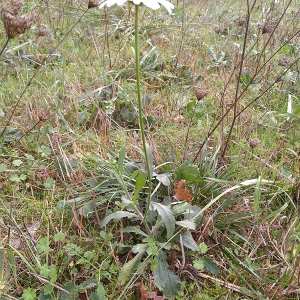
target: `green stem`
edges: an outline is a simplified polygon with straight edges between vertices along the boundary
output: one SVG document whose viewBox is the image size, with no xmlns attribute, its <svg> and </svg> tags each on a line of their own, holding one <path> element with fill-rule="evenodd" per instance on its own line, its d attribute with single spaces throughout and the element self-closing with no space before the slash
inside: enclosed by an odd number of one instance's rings
<svg viewBox="0 0 300 300">
<path fill-rule="evenodd" d="M 147 206 L 146 206 L 144 223 L 149 233 L 151 232 L 146 220 L 147 213 L 149 209 L 151 198 L 151 194 L 152 188 L 151 179 L 152 175 L 150 171 L 149 161 L 147 151 L 146 139 L 144 129 L 143 121 L 142 102 L 141 98 L 140 81 L 140 76 L 139 55 L 139 50 L 138 21 L 138 17 L 139 5 L 135 5 L 135 46 L 134 44 L 135 52 L 135 59 L 136 71 L 137 93 L 138 98 L 139 118 L 139 122 L 142 139 L 144 152 L 145 154 L 146 165 L 148 174 L 149 186 L 148 197 Z"/>
</svg>

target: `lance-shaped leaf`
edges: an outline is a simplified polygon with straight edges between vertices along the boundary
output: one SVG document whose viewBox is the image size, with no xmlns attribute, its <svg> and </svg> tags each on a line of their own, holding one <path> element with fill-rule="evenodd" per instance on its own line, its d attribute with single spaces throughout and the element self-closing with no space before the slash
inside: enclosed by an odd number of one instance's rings
<svg viewBox="0 0 300 300">
<path fill-rule="evenodd" d="M 147 247 L 145 247 L 131 260 L 128 262 L 124 264 L 119 276 L 119 281 L 121 285 L 124 285 L 128 280 L 131 276 L 132 274 L 138 267 L 144 254 L 146 251 Z"/>
<path fill-rule="evenodd" d="M 139 218 L 138 215 L 135 214 L 130 212 L 123 211 L 119 211 L 115 213 L 113 213 L 105 217 L 101 223 L 101 225 L 102 227 L 108 224 L 112 219 L 117 220 L 118 220 L 125 217 L 131 218 L 135 217 Z"/>
<path fill-rule="evenodd" d="M 145 184 L 147 179 L 147 177 L 145 173 L 141 172 L 140 171 L 137 177 L 135 186 L 134 195 L 132 200 L 136 206 L 136 201 L 138 197 L 139 193 Z"/>
<path fill-rule="evenodd" d="M 195 222 L 191 220 L 184 220 L 180 221 L 177 221 L 176 224 L 181 226 L 187 228 L 194 230 L 195 230 L 196 226 Z"/>
<path fill-rule="evenodd" d="M 196 243 L 191 234 L 191 232 L 184 232 L 182 235 L 182 241 L 184 246 L 194 251 L 199 251 L 199 249 Z"/>
<path fill-rule="evenodd" d="M 151 202 L 151 206 L 156 210 L 161 217 L 163 221 L 165 224 L 167 231 L 167 238 L 169 239 L 173 235 L 175 228 L 175 218 L 172 211 L 169 206 L 166 206 L 159 203 Z"/>
</svg>

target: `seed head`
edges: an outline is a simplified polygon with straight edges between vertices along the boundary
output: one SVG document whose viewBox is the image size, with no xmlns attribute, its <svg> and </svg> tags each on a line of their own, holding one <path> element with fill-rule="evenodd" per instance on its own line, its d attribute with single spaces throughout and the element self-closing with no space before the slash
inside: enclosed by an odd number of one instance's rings
<svg viewBox="0 0 300 300">
<path fill-rule="evenodd" d="M 99 6 L 100 2 L 99 4 L 99 0 L 89 0 L 88 5 L 88 9 L 93 8 Z"/>
<path fill-rule="evenodd" d="M 209 94 L 209 92 L 204 90 L 200 88 L 195 88 L 195 94 L 198 101 L 202 100 L 203 98 Z"/>
<path fill-rule="evenodd" d="M 38 28 L 37 35 L 39 37 L 46 36 L 48 33 L 47 29 L 45 27 L 41 26 Z"/>
<path fill-rule="evenodd" d="M 9 1 L 3 1 L 1 5 L 2 9 L 2 18 L 6 32 L 8 38 L 13 38 L 18 36 L 24 33 L 29 29 L 31 28 L 33 22 L 34 23 L 37 19 L 37 15 L 35 14 L 25 14 L 19 15 L 20 10 L 23 4 L 23 2 L 19 0 L 13 0 Z"/>
<path fill-rule="evenodd" d="M 258 138 L 254 138 L 249 140 L 249 145 L 252 149 L 259 145 L 260 144 L 260 140 Z"/>
</svg>

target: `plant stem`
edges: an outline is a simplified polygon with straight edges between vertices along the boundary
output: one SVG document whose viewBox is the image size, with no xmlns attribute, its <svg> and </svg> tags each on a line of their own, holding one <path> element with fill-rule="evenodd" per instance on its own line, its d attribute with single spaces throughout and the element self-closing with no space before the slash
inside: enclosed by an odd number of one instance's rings
<svg viewBox="0 0 300 300">
<path fill-rule="evenodd" d="M 1 51 L 0 52 L 0 56 L 1 56 L 8 44 L 10 40 L 10 38 L 8 37 Z"/>
<path fill-rule="evenodd" d="M 135 5 L 135 46 L 134 44 L 135 52 L 135 56 L 136 74 L 137 92 L 138 100 L 139 118 L 139 122 L 142 139 L 145 158 L 148 176 L 149 183 L 148 198 L 146 209 L 144 214 L 145 218 L 144 219 L 144 223 L 149 233 L 151 232 L 146 220 L 147 213 L 149 209 L 151 198 L 151 194 L 152 188 L 151 179 L 152 175 L 150 169 L 148 156 L 147 149 L 146 139 L 144 129 L 143 120 L 142 103 L 140 85 L 140 76 L 139 55 L 139 42 L 138 29 L 139 31 L 138 24 L 138 17 L 139 5 Z"/>
</svg>

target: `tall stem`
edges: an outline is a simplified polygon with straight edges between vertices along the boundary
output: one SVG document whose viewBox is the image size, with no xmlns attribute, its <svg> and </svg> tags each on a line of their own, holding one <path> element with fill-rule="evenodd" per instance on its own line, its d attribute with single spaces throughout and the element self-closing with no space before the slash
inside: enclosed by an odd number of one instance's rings
<svg viewBox="0 0 300 300">
<path fill-rule="evenodd" d="M 150 230 L 147 223 L 146 218 L 147 213 L 150 205 L 151 197 L 152 186 L 151 179 L 152 176 L 149 164 L 149 160 L 147 151 L 147 147 L 145 134 L 144 129 L 143 120 L 142 103 L 140 85 L 140 76 L 139 55 L 139 39 L 138 32 L 139 28 L 138 27 L 138 19 L 139 5 L 135 5 L 135 46 L 134 44 L 135 52 L 135 58 L 136 74 L 137 92 L 138 100 L 139 118 L 139 122 L 142 139 L 143 144 L 143 148 L 145 156 L 146 165 L 148 176 L 149 184 L 148 199 L 146 208 L 145 213 L 145 217 L 144 222 L 147 229 Z"/>
</svg>

